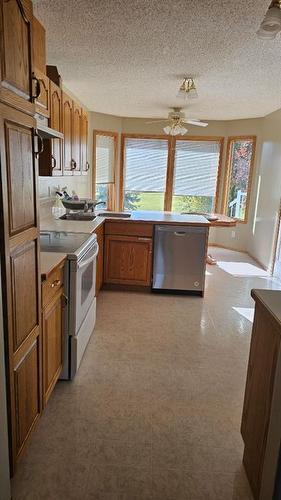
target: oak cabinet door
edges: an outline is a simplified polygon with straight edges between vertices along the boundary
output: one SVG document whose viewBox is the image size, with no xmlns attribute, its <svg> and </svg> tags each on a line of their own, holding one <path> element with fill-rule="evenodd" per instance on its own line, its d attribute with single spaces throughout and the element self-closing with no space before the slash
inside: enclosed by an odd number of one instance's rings
<svg viewBox="0 0 281 500">
<path fill-rule="evenodd" d="M 75 166 L 72 159 L 72 138 L 73 116 L 73 103 L 72 99 L 63 92 L 62 95 L 62 108 L 63 130 L 64 135 L 63 146 L 63 173 L 66 175 L 72 175 L 74 170 Z"/>
<path fill-rule="evenodd" d="M 81 107 L 73 101 L 73 126 L 72 131 L 73 129 L 72 140 L 72 159 L 74 167 L 73 171 L 74 175 L 79 175 L 81 172 Z"/>
<path fill-rule="evenodd" d="M 36 123 L 33 117 L 0 103 L 0 145 L 1 193 L 0 200 L 3 222 L 0 227 L 1 247 L 1 255 L 3 262 L 2 286 L 4 291 L 3 297 L 3 314 L 8 355 L 7 360 L 7 367 L 9 375 L 9 410 L 11 435 L 12 469 L 15 464 L 41 412 L 42 396 L 42 382 L 41 378 L 42 366 L 41 352 L 42 347 L 40 326 L 41 320 L 41 299 L 39 273 L 39 222 L 37 213 L 38 179 L 37 162 L 34 150 L 34 127 Z"/>
<path fill-rule="evenodd" d="M 43 398 L 44 404 L 46 404 L 52 391 L 54 386 L 58 379 L 62 368 L 63 356 L 63 306 L 62 301 L 63 291 L 61 290 L 43 310 L 43 322 L 42 320 L 43 328 Z"/>
<path fill-rule="evenodd" d="M 106 283 L 151 286 L 151 281 L 152 246 L 152 239 L 150 238 L 123 236 L 105 236 L 105 273 L 104 280 Z"/>
<path fill-rule="evenodd" d="M 82 174 L 86 174 L 88 171 L 90 167 L 88 160 L 88 152 L 87 147 L 88 149 L 88 115 L 86 111 L 82 110 L 81 121 L 81 168 Z"/>
<path fill-rule="evenodd" d="M 0 70 L 1 74 L 0 97 L 2 101 L 24 110 L 28 111 L 32 98 L 32 2 L 29 0 L 0 0 Z"/>
<path fill-rule="evenodd" d="M 278 357 L 280 350 L 280 329 L 273 323 L 269 312 L 267 311 L 256 302 L 255 315 L 252 334 L 246 385 L 241 426 L 241 432 L 245 445 L 243 460 L 247 475 L 254 494 L 254 498 L 259 498 L 268 434 L 273 395 Z"/>
<path fill-rule="evenodd" d="M 97 241 L 99 246 L 99 250 L 97 258 L 96 267 L 96 296 L 97 296 L 102 286 L 103 282 L 103 276 L 104 254 L 104 227 L 102 224 L 101 226 L 97 228 L 95 232 L 97 236 Z"/>
<path fill-rule="evenodd" d="M 38 86 L 37 88 L 39 96 L 35 99 L 36 108 L 36 112 L 48 118 L 49 118 L 50 114 L 50 87 L 49 78 L 44 74 L 38 70 L 35 70 L 34 73 L 38 81 Z"/>
<path fill-rule="evenodd" d="M 37 337 L 32 344 L 29 349 L 14 370 L 14 382 L 15 404 L 16 409 L 15 416 L 16 438 L 16 448 L 18 454 L 23 447 L 31 431 L 40 415 L 41 402 L 40 399 L 40 383 L 39 385 L 41 364 L 40 359 L 40 347 Z"/>
<path fill-rule="evenodd" d="M 45 176 L 61 176 L 63 173 L 63 141 L 60 139 L 44 139 L 44 144 L 43 151 L 39 156 L 39 174 Z M 63 128 L 62 105 L 62 91 L 56 84 L 49 80 L 50 115 L 49 124 L 52 129 L 62 132 Z"/>
</svg>

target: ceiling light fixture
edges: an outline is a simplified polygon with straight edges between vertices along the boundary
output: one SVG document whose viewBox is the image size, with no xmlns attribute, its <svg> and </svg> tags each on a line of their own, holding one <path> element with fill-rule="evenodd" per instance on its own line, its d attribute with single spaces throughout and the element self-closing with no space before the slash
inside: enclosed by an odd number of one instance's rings
<svg viewBox="0 0 281 500">
<path fill-rule="evenodd" d="M 175 123 L 170 126 L 171 125 L 169 125 L 163 128 L 163 132 L 164 131 L 166 135 L 176 136 L 177 135 L 184 135 L 189 131 L 184 126 L 179 123 Z"/>
<path fill-rule="evenodd" d="M 185 98 L 193 99 L 198 97 L 198 95 L 194 80 L 192 77 L 185 77 L 181 85 L 178 93 L 178 97 L 180 98 L 187 99 Z"/>
<path fill-rule="evenodd" d="M 277 35 L 281 30 L 281 0 L 273 0 L 262 22 L 258 31 L 257 32 L 257 36 L 261 39 L 275 39 Z"/>
</svg>

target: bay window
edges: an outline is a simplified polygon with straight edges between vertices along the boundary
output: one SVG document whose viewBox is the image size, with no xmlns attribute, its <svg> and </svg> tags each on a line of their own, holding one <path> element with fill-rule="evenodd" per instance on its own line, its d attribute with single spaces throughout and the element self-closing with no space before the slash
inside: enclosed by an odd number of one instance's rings
<svg viewBox="0 0 281 500">
<path fill-rule="evenodd" d="M 223 142 L 223 138 L 180 138 L 160 136 L 139 136 L 123 134 L 122 139 L 122 148 L 120 188 L 120 208 L 127 210 L 163 210 L 179 212 L 211 212 L 217 209 L 219 175 Z"/>
<path fill-rule="evenodd" d="M 124 188 L 123 197 L 125 210 L 164 210 L 164 200 L 166 185 L 166 177 L 168 157 L 168 139 L 148 138 L 125 137 L 123 144 L 123 176 Z"/>
<path fill-rule="evenodd" d="M 231 137 L 228 139 L 227 158 L 227 165 L 225 189 L 224 200 L 224 213 L 229 216 L 237 219 L 242 222 L 247 222 L 251 182 L 254 159 L 255 151 L 256 137 L 252 136 L 248 137 L 243 136 L 241 137 Z"/>
<path fill-rule="evenodd" d="M 221 140 L 186 140 L 176 139 L 175 144 L 174 172 L 172 206 L 172 211 L 179 212 L 205 212 L 209 213 L 215 211 L 216 207 L 216 199 L 219 167 L 220 163 Z"/>
<path fill-rule="evenodd" d="M 114 132 L 94 131 L 93 142 L 94 169 L 93 188 L 94 196 L 97 201 L 102 201 L 105 203 L 105 207 L 110 210 L 114 210 L 114 197 L 115 175 L 115 170 L 117 158 L 117 146 L 118 134 Z"/>
</svg>

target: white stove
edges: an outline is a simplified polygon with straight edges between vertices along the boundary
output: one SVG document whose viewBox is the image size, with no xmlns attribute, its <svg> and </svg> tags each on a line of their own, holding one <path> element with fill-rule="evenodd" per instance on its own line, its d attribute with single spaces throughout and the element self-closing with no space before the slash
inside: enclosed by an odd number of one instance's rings
<svg viewBox="0 0 281 500">
<path fill-rule="evenodd" d="M 95 234 L 48 231 L 42 231 L 40 234 L 40 246 L 42 251 L 51 252 L 57 252 L 67 254 L 67 262 L 65 268 L 65 293 L 68 299 L 65 317 L 65 341 L 64 364 L 60 379 L 73 379 L 78 369 L 86 347 L 94 329 L 96 316 L 96 299 L 95 294 L 96 272 L 96 259 L 99 249 Z"/>
</svg>

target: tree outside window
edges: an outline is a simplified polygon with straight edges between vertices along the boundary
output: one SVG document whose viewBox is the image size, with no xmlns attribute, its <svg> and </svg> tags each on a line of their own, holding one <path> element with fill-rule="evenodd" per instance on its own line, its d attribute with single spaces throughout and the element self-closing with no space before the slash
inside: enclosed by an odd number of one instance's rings
<svg viewBox="0 0 281 500">
<path fill-rule="evenodd" d="M 228 146 L 229 155 L 228 158 L 228 177 L 225 206 L 225 213 L 229 216 L 237 219 L 246 223 L 249 202 L 250 182 L 254 159 L 255 143 L 255 137 L 246 138 L 230 138 Z"/>
</svg>

